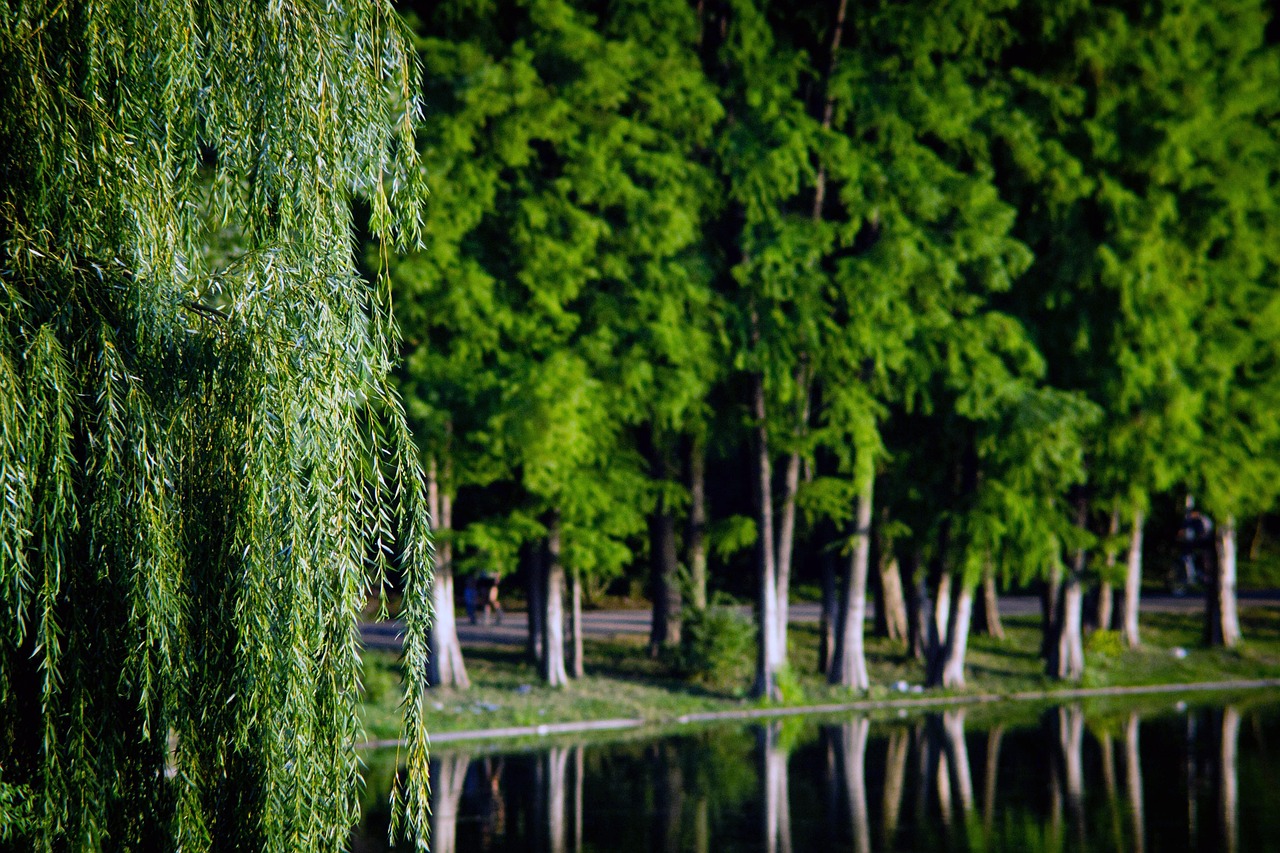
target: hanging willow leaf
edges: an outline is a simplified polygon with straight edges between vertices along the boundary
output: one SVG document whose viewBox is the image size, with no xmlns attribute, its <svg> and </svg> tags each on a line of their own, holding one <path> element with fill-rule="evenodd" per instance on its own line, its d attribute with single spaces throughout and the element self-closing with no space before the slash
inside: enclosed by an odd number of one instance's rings
<svg viewBox="0 0 1280 853">
<path fill-rule="evenodd" d="M 359 811 L 358 618 L 369 590 L 395 562 L 405 574 L 409 696 L 418 697 L 424 681 L 431 551 L 420 467 L 388 376 L 396 338 L 384 281 L 372 286 L 357 275 L 352 257 L 353 201 L 361 199 L 374 235 L 399 245 L 416 242 L 425 187 L 414 144 L 417 73 L 398 20 L 385 0 L 289 0 L 260 4 L 213 0 L 71 3 L 49 1 L 7 5 L 0 15 L 0 840 L 25 849 L 342 850 Z M 405 706 L 410 768 L 397 800 L 399 824 L 425 846 L 426 740 L 419 698 Z"/>
</svg>

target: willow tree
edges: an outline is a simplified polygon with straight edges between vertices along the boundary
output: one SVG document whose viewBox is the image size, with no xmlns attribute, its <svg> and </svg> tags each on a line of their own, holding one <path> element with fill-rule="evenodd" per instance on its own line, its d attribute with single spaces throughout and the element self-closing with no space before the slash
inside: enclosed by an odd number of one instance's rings
<svg viewBox="0 0 1280 853">
<path fill-rule="evenodd" d="M 352 201 L 363 198 L 372 232 L 400 242 L 413 237 L 422 187 L 414 151 L 414 67 L 389 4 L 356 0 L 323 4 L 208 2 L 108 3 L 26 3 L 0 13 L 0 515 L 0 839 L 28 849 L 126 849 L 148 844 L 179 849 L 340 850 L 359 809 L 358 620 L 369 578 L 386 567 L 395 541 L 406 581 L 408 784 L 396 794 L 395 811 L 414 836 L 426 823 L 426 741 L 420 711 L 429 575 L 428 525 L 419 469 L 387 373 L 394 332 L 384 294 L 354 274 Z M 241 248 L 230 259 L 201 251 L 209 231 L 238 229 Z"/>
</svg>

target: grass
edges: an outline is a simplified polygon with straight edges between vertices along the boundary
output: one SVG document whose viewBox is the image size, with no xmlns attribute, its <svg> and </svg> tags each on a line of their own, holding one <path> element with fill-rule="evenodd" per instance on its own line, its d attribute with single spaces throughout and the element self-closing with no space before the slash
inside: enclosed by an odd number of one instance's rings
<svg viewBox="0 0 1280 853">
<path fill-rule="evenodd" d="M 748 709 L 769 705 L 742 697 L 742 689 L 719 691 L 687 683 L 676 676 L 667 661 L 648 658 L 644 637 L 585 643 L 587 677 L 557 691 L 543 686 L 521 648 L 505 646 L 467 647 L 464 652 L 472 686 L 470 690 L 433 689 L 428 696 L 428 730 L 434 733 L 614 718 L 638 719 L 657 726 L 685 714 Z M 925 695 L 1003 694 L 1073 688 L 1173 684 L 1280 677 L 1280 612 L 1273 608 L 1242 608 L 1240 615 L 1246 641 L 1238 650 L 1208 649 L 1200 646 L 1200 616 L 1180 614 L 1146 614 L 1142 622 L 1142 648 L 1128 652 L 1104 632 L 1088 640 L 1085 677 L 1080 685 L 1058 683 L 1044 676 L 1038 654 L 1040 635 L 1037 619 L 1007 619 L 1005 641 L 975 636 L 969 646 L 967 687 L 959 691 L 925 691 Z M 792 625 L 789 634 L 790 671 L 783 676 L 784 705 L 796 706 L 903 697 L 899 684 L 918 685 L 922 679 L 921 664 L 904 656 L 900 647 L 883 638 L 867 637 L 867 656 L 872 686 L 864 695 L 828 685 L 816 671 L 818 636 L 816 625 Z M 392 739 L 399 735 L 401 689 L 397 658 L 389 653 L 370 651 L 365 654 L 364 726 L 370 739 Z"/>
</svg>

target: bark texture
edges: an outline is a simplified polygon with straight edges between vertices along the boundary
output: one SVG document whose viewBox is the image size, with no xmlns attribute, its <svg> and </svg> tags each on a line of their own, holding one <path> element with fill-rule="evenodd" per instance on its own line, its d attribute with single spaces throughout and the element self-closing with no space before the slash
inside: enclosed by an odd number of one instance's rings
<svg viewBox="0 0 1280 853">
<path fill-rule="evenodd" d="M 753 374 L 751 382 L 752 414 L 756 422 L 755 432 L 754 487 L 758 527 L 757 556 L 758 565 L 757 594 L 758 644 L 756 673 L 751 695 L 758 698 L 779 699 L 780 695 L 777 683 L 780 655 L 776 645 L 779 636 L 776 624 L 778 616 L 772 501 L 772 470 L 770 460 L 763 378 L 760 374 Z"/>
<path fill-rule="evenodd" d="M 705 438 L 699 433 L 691 442 L 689 462 L 689 480 L 690 508 L 687 547 L 690 582 L 691 605 L 698 610 L 705 610 L 708 604 L 707 591 L 707 551 L 706 538 L 707 508 L 705 482 L 706 448 Z"/>
<path fill-rule="evenodd" d="M 456 630 L 455 593 L 451 543 L 446 536 L 437 541 L 436 563 L 432 586 L 432 601 L 433 619 L 429 635 L 428 683 L 432 685 L 464 689 L 470 686 Z M 428 511 L 438 530 L 451 530 L 452 501 L 447 491 L 441 487 L 438 467 L 435 459 L 430 459 L 426 470 Z"/>
<path fill-rule="evenodd" d="M 974 598 L 974 587 L 961 581 L 958 585 L 955 603 L 947 631 L 946 652 L 941 678 L 942 686 L 950 688 L 963 688 L 965 684 L 965 658 Z"/>
<path fill-rule="evenodd" d="M 1122 623 L 1121 630 L 1125 645 L 1132 650 L 1140 645 L 1139 624 L 1140 595 L 1142 579 L 1142 560 L 1144 517 L 1142 511 L 1136 510 L 1133 517 L 1126 568 L 1125 590 L 1122 606 Z"/>
<path fill-rule="evenodd" d="M 678 563 L 674 515 L 664 495 L 660 493 L 656 506 L 650 517 L 650 534 L 651 592 L 653 607 L 649 648 L 650 656 L 655 658 L 663 648 L 672 647 L 679 643 L 681 632 L 681 599 L 678 575 Z M 652 471 L 654 478 L 664 484 L 671 482 L 675 475 L 674 465 L 668 448 L 655 436 L 653 452 Z"/>
<path fill-rule="evenodd" d="M 866 590 L 870 556 L 872 507 L 874 484 L 874 478 L 868 478 L 862 488 L 857 507 L 854 549 L 849 561 L 844 586 L 844 597 L 838 621 L 837 645 L 829 682 L 857 690 L 869 690 L 869 680 L 864 651 L 864 641 L 866 606 Z"/>
<path fill-rule="evenodd" d="M 975 605 L 975 632 L 999 640 L 1005 639 L 1005 635 L 999 609 L 998 589 L 994 567 L 988 558 L 982 577 L 982 593 Z"/>
<path fill-rule="evenodd" d="M 1234 648 L 1239 645 L 1241 634 L 1238 612 L 1236 583 L 1237 575 L 1237 535 L 1234 517 L 1228 516 L 1218 528 L 1216 538 L 1216 565 L 1210 573 L 1210 585 L 1206 599 L 1205 644 Z"/>
<path fill-rule="evenodd" d="M 542 675 L 548 685 L 554 687 L 564 687 L 568 681 L 565 660 L 564 609 L 565 570 L 561 560 L 561 545 L 558 515 L 552 514 L 547 529 L 542 629 L 543 639 Z"/>
</svg>

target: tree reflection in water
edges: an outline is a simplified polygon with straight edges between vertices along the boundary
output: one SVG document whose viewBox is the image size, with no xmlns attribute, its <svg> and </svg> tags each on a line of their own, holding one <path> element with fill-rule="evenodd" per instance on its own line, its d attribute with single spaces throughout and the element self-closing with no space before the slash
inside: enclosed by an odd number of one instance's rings
<svg viewBox="0 0 1280 853">
<path fill-rule="evenodd" d="M 749 726 L 690 729 L 676 736 L 589 745 L 559 743 L 545 748 L 506 753 L 438 750 L 433 757 L 432 850 L 439 853 L 461 850 L 561 853 L 602 850 L 684 851 L 939 850 L 968 851 L 1220 851 L 1230 853 L 1264 848 L 1280 834 L 1280 813 L 1267 799 L 1280 784 L 1280 769 L 1267 763 L 1266 743 L 1280 741 L 1280 706 L 1255 704 L 1143 715 L 1128 709 L 1087 714 L 1080 704 L 1048 710 L 1037 724 L 982 725 L 979 711 L 958 708 L 895 723 L 875 723 L 860 715 Z M 374 754 L 367 760 L 371 785 L 364 823 L 350 840 L 353 851 L 386 850 L 384 796 L 394 771 L 394 755 Z"/>
</svg>

